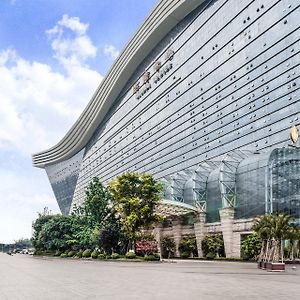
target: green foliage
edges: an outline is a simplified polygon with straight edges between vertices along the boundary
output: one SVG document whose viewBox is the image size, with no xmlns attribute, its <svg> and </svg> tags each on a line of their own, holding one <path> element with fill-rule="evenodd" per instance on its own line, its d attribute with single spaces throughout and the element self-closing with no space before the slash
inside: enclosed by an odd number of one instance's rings
<svg viewBox="0 0 300 300">
<path fill-rule="evenodd" d="M 22 238 L 20 239 L 15 241 L 15 248 L 20 249 L 28 248 L 32 247 L 32 241 L 30 239 Z"/>
<path fill-rule="evenodd" d="M 102 229 L 100 233 L 99 240 L 99 244 L 102 249 L 107 253 L 112 253 L 112 252 L 117 250 L 120 237 L 119 229 L 114 225 L 110 226 L 108 226 Z"/>
<path fill-rule="evenodd" d="M 160 259 L 160 257 L 156 255 L 152 254 L 148 255 L 145 255 L 144 258 L 145 261 L 159 261 Z"/>
<path fill-rule="evenodd" d="M 68 256 L 68 254 L 64 253 L 63 253 L 59 256 L 62 258 L 67 258 Z"/>
<path fill-rule="evenodd" d="M 260 253 L 262 245 L 262 242 L 260 237 L 255 233 L 248 235 L 242 242 L 241 251 L 241 255 L 243 259 L 256 259 Z"/>
<path fill-rule="evenodd" d="M 202 248 L 203 254 L 206 258 L 209 253 L 213 253 L 215 258 L 216 257 L 221 256 L 225 256 L 224 244 L 222 235 L 219 234 L 215 235 L 206 235 L 202 241 Z"/>
<path fill-rule="evenodd" d="M 36 250 L 45 250 L 46 248 L 43 240 L 40 234 L 43 228 L 44 224 L 46 224 L 53 216 L 51 215 L 39 213 L 38 216 L 38 217 L 32 225 L 34 233 L 33 232 L 32 243 L 33 245 Z"/>
<path fill-rule="evenodd" d="M 162 256 L 165 258 L 169 258 L 174 256 L 175 250 L 175 246 L 176 248 L 175 242 L 173 237 L 166 236 L 162 238 L 160 242 L 161 252 L 162 250 Z"/>
<path fill-rule="evenodd" d="M 80 216 L 85 220 L 86 224 L 89 228 L 101 227 L 105 224 L 110 214 L 109 205 L 112 201 L 112 197 L 110 193 L 107 188 L 103 186 L 98 177 L 94 177 L 87 188 L 85 192 L 86 194 L 86 198 L 83 204 L 79 207 L 75 207 L 73 211 L 75 215 Z"/>
<path fill-rule="evenodd" d="M 265 215 L 257 217 L 254 221 L 254 224 L 252 228 L 261 238 L 263 240 L 270 239 L 274 239 L 279 241 L 284 239 L 288 239 L 290 236 L 290 234 L 294 227 L 291 224 L 293 220 L 293 218 L 289 215 L 283 214 Z"/>
<path fill-rule="evenodd" d="M 180 242 L 179 246 L 179 250 L 182 258 L 183 257 L 197 256 L 197 248 L 196 239 L 195 235 L 186 235 L 188 236 L 184 236 Z"/>
<path fill-rule="evenodd" d="M 212 260 L 216 258 L 216 253 L 212 252 L 208 252 L 205 257 L 207 258 L 205 259 Z"/>
<path fill-rule="evenodd" d="M 62 254 L 61 251 L 57 250 L 56 252 L 55 250 L 54 256 L 58 256 L 57 257 L 61 255 Z"/>
<path fill-rule="evenodd" d="M 88 258 L 91 257 L 92 251 L 90 249 L 86 249 L 82 254 L 83 259 L 84 258 Z"/>
<path fill-rule="evenodd" d="M 111 256 L 112 259 L 119 259 L 120 257 L 121 256 L 117 253 L 112 253 Z"/>
<path fill-rule="evenodd" d="M 151 175 L 134 173 L 125 173 L 113 180 L 109 183 L 109 189 L 113 196 L 114 200 L 114 207 L 119 217 L 119 223 L 123 232 L 132 243 L 136 240 L 138 232 L 143 228 L 148 227 L 161 219 L 155 212 L 155 209 L 159 202 L 162 188 L 161 184 L 155 180 Z"/>
<path fill-rule="evenodd" d="M 107 255 L 102 253 L 98 255 L 98 259 L 102 259 L 103 260 L 107 258 L 106 256 Z"/>
<path fill-rule="evenodd" d="M 73 257 L 78 253 L 76 251 L 72 250 L 68 252 L 68 257 Z"/>
<path fill-rule="evenodd" d="M 78 253 L 77 251 L 76 257 L 78 258 L 82 258 L 83 251 L 79 251 Z"/>
<path fill-rule="evenodd" d="M 99 254 L 95 249 L 91 254 L 91 256 L 93 259 L 97 259 Z"/>
<path fill-rule="evenodd" d="M 135 259 L 136 258 L 136 254 L 133 252 L 127 252 L 125 256 L 127 260 L 128 259 Z"/>
</svg>

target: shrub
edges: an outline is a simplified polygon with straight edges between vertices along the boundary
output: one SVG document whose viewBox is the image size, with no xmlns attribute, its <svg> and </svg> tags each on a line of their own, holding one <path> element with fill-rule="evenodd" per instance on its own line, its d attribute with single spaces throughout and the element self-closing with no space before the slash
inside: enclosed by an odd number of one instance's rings
<svg viewBox="0 0 300 300">
<path fill-rule="evenodd" d="M 91 254 L 91 256 L 93 259 L 97 259 L 99 254 L 95 249 Z"/>
<path fill-rule="evenodd" d="M 68 252 L 68 257 L 72 257 L 76 255 L 76 251 L 72 250 Z"/>
<path fill-rule="evenodd" d="M 117 253 L 113 253 L 111 256 L 112 259 L 116 259 L 120 258 L 120 255 Z"/>
<path fill-rule="evenodd" d="M 57 256 L 56 257 L 61 255 L 62 254 L 58 249 L 53 255 L 53 256 Z"/>
<path fill-rule="evenodd" d="M 182 258 L 187 258 L 191 256 L 197 256 L 197 250 L 196 239 L 195 235 L 187 235 L 182 238 L 179 245 L 179 250 Z"/>
<path fill-rule="evenodd" d="M 137 254 L 140 254 L 144 256 L 144 255 L 148 255 L 154 253 L 158 251 L 158 246 L 156 241 L 154 240 L 141 240 L 136 242 L 136 247 L 135 249 Z"/>
<path fill-rule="evenodd" d="M 205 255 L 206 259 L 211 260 L 215 259 L 216 255 L 216 254 L 212 252 L 208 252 L 210 253 L 207 253 L 206 257 Z"/>
<path fill-rule="evenodd" d="M 203 256 L 207 257 L 208 252 L 209 253 L 213 253 L 214 255 L 214 257 L 219 256 L 223 257 L 225 256 L 225 252 L 224 247 L 223 236 L 220 234 L 216 234 L 218 235 L 206 235 L 202 241 L 202 246 Z"/>
<path fill-rule="evenodd" d="M 64 253 L 63 253 L 59 256 L 62 258 L 67 258 L 68 256 L 68 254 Z"/>
<path fill-rule="evenodd" d="M 83 251 L 79 251 L 76 255 L 77 258 L 82 258 Z"/>
<path fill-rule="evenodd" d="M 183 258 L 189 258 L 190 256 L 190 252 L 180 252 L 180 257 Z"/>
<path fill-rule="evenodd" d="M 82 254 L 82 257 L 85 258 L 89 258 L 90 257 L 92 252 L 91 251 L 90 249 L 86 249 Z"/>
<path fill-rule="evenodd" d="M 255 233 L 248 235 L 242 242 L 241 251 L 241 255 L 243 259 L 248 259 L 248 260 L 257 258 L 260 253 L 260 252 L 262 245 L 261 239 L 260 239 L 256 233 Z"/>
<path fill-rule="evenodd" d="M 40 256 L 44 255 L 44 252 L 40 250 L 36 250 L 34 253 L 34 255 Z"/>
<path fill-rule="evenodd" d="M 106 255 L 101 253 L 101 254 L 98 255 L 98 259 L 102 259 L 102 260 L 106 259 Z"/>
<path fill-rule="evenodd" d="M 160 259 L 160 258 L 152 254 L 148 255 L 147 254 L 144 258 L 145 261 L 159 261 Z"/>
<path fill-rule="evenodd" d="M 133 252 L 127 252 L 125 256 L 127 260 L 128 259 L 135 259 L 136 258 L 136 254 Z"/>
<path fill-rule="evenodd" d="M 161 245 L 162 256 L 166 258 L 173 257 L 175 252 L 175 242 L 173 237 L 166 236 L 162 238 L 160 243 Z"/>
</svg>

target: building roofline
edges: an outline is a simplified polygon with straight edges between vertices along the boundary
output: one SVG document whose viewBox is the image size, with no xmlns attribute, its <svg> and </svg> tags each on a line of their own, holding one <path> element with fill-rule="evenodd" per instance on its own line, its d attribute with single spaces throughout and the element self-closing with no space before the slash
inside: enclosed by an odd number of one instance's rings
<svg viewBox="0 0 300 300">
<path fill-rule="evenodd" d="M 48 165 L 60 162 L 71 157 L 82 149 L 87 143 L 107 113 L 133 73 L 140 64 L 169 31 L 179 23 L 186 16 L 206 0 L 160 0 L 145 20 L 133 37 L 125 47 L 114 63 L 106 76 L 102 81 L 83 112 L 75 123 L 63 138 L 54 146 L 47 150 L 32 155 L 33 166 L 43 168 Z"/>
</svg>

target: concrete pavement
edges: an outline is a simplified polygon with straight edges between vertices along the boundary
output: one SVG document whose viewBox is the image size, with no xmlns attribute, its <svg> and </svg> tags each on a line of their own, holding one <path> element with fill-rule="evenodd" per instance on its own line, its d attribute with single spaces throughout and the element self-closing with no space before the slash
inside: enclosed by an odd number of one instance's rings
<svg viewBox="0 0 300 300">
<path fill-rule="evenodd" d="M 72 260 L 56 258 L 36 258 L 26 255 L 19 254 L 12 256 L 0 253 L 0 300 L 23 300 L 27 299 L 40 300 L 82 299 L 121 300 L 146 300 L 150 299 L 191 300 L 195 299 L 200 300 L 220 299 L 224 300 L 239 299 L 247 300 L 288 298 L 289 299 L 300 299 L 300 265 L 295 272 L 291 267 L 287 265 L 287 273 L 269 273 L 257 269 L 255 264 L 246 263 L 188 261 L 179 261 L 175 263 L 144 263 L 105 261 L 94 261 Z"/>
</svg>

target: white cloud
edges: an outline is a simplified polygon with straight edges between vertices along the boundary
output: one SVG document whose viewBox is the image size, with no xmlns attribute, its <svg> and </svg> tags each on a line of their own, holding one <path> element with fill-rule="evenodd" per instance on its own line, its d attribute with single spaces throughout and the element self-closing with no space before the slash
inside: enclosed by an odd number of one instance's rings
<svg viewBox="0 0 300 300">
<path fill-rule="evenodd" d="M 88 28 L 88 24 L 81 23 L 79 18 L 75 17 L 70 17 L 67 15 L 63 15 L 62 19 L 51 29 L 47 30 L 46 32 L 51 42 L 52 49 L 54 50 L 54 56 L 64 67 L 69 68 L 73 66 L 83 65 L 87 59 L 96 57 L 97 52 L 97 48 L 93 44 L 86 32 Z"/>
<path fill-rule="evenodd" d="M 63 67 L 63 72 L 55 71 L 51 66 L 42 62 L 26 60 L 12 49 L 0 49 L 0 150 L 0 241 L 11 241 L 22 236 L 30 237 L 31 231 L 31 221 L 37 216 L 36 212 L 41 210 L 45 205 L 57 211 L 59 210 L 52 192 L 45 173 L 31 166 L 31 154 L 52 146 L 61 139 L 83 110 L 102 79 L 102 75 L 88 67 L 88 59 L 95 57 L 98 51 L 87 34 L 88 24 L 81 23 L 79 18 L 72 18 L 65 15 L 51 30 L 47 31 L 55 57 Z"/>
<path fill-rule="evenodd" d="M 103 51 L 105 55 L 109 57 L 110 59 L 114 60 L 118 57 L 120 52 L 117 50 L 115 46 L 111 45 L 105 45 L 104 50 L 105 51 Z"/>
<path fill-rule="evenodd" d="M 0 130 L 0 148 L 17 148 L 27 155 L 51 146 L 61 138 L 67 131 L 79 115 L 102 79 L 101 75 L 88 67 L 85 63 L 88 57 L 95 55 L 96 49 L 86 34 L 87 25 L 79 22 L 79 18 L 69 18 L 65 15 L 62 20 L 57 23 L 58 28 L 68 25 L 77 35 L 72 39 L 65 39 L 63 32 L 59 39 L 63 44 L 58 45 L 58 39 L 53 40 L 52 46 L 55 51 L 53 44 L 55 40 L 59 49 L 55 54 L 61 63 L 64 59 L 65 74 L 56 72 L 48 65 L 35 61 L 31 62 L 22 58 L 13 50 L 7 49 L 0 52 L 0 97 L 1 101 L 0 112 L 1 125 Z"/>
</svg>

